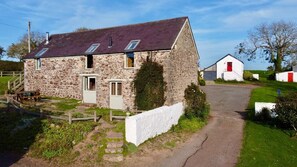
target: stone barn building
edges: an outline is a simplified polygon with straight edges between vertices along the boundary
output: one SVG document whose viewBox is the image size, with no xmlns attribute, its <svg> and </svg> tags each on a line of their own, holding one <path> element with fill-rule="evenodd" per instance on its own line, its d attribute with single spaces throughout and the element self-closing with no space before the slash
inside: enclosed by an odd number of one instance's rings
<svg viewBox="0 0 297 167">
<path fill-rule="evenodd" d="M 42 95 L 59 97 L 80 99 L 85 103 L 93 103 L 100 107 L 105 107 L 117 109 L 126 109 L 133 110 L 135 95 L 131 84 L 138 69 L 140 69 L 142 63 L 150 56 L 155 61 L 163 65 L 165 82 L 167 83 L 165 95 L 166 100 L 165 105 L 171 105 L 175 103 L 183 101 L 184 91 L 187 86 L 192 82 L 197 84 L 197 64 L 199 57 L 195 42 L 188 17 L 183 17 L 171 19 L 130 25 L 76 32 L 61 34 L 47 35 L 45 41 L 36 49 L 24 57 L 24 86 L 26 91 L 35 90 L 39 89 Z"/>
<path fill-rule="evenodd" d="M 208 67 L 203 70 L 203 78 L 206 80 L 213 80 L 221 78 L 222 79 L 227 80 L 225 81 L 232 80 L 243 81 L 243 75 L 244 67 L 244 63 L 240 60 L 234 57 L 230 54 L 228 54 L 222 58 L 212 65 Z"/>
</svg>

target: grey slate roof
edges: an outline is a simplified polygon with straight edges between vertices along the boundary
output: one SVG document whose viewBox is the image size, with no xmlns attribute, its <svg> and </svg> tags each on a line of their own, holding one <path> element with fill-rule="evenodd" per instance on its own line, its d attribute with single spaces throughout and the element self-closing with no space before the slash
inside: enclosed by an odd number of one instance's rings
<svg viewBox="0 0 297 167">
<path fill-rule="evenodd" d="M 185 17 L 164 20 L 130 25 L 115 27 L 108 28 L 98 29 L 82 32 L 74 32 L 70 33 L 58 34 L 50 35 L 49 42 L 46 46 L 45 41 L 37 48 L 27 55 L 26 54 L 25 59 L 35 58 L 35 55 L 44 48 L 49 48 L 40 58 L 55 57 L 75 56 L 82 55 L 86 55 L 85 51 L 94 43 L 100 43 L 100 46 L 92 54 L 102 54 L 121 53 L 126 52 L 125 49 L 131 40 L 140 40 L 140 42 L 137 46 L 133 51 L 143 51 L 166 50 L 170 50 L 185 22 L 189 18 Z M 112 47 L 108 47 L 110 39 L 112 39 Z"/>
</svg>

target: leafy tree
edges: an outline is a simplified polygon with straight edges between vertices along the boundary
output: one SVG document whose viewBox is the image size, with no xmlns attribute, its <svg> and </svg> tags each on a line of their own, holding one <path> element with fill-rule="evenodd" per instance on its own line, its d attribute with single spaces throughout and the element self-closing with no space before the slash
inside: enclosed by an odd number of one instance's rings
<svg viewBox="0 0 297 167">
<path fill-rule="evenodd" d="M 0 46 L 0 61 L 1 59 L 4 55 L 5 51 L 6 52 L 2 46 Z"/>
<path fill-rule="evenodd" d="M 269 24 L 261 24 L 255 27 L 248 35 L 248 41 L 240 43 L 236 48 L 239 54 L 240 55 L 244 55 L 248 57 L 248 60 L 256 59 L 260 56 L 274 65 L 274 69 L 277 73 L 282 70 L 282 62 L 290 55 L 297 53 L 297 26 L 290 22 L 279 21 Z"/>
<path fill-rule="evenodd" d="M 76 32 L 82 32 L 91 30 L 91 29 L 84 27 L 79 27 L 81 28 L 77 28 L 77 29 L 73 31 Z"/>
<path fill-rule="evenodd" d="M 7 56 L 14 58 L 17 58 L 21 60 L 27 53 L 28 55 L 28 35 L 26 34 L 24 34 L 17 43 L 12 43 L 8 48 L 7 52 Z M 34 50 L 38 45 L 42 43 L 42 41 L 46 38 L 44 37 L 46 36 L 39 32 L 31 32 L 30 37 L 31 35 L 31 50 Z"/>
</svg>

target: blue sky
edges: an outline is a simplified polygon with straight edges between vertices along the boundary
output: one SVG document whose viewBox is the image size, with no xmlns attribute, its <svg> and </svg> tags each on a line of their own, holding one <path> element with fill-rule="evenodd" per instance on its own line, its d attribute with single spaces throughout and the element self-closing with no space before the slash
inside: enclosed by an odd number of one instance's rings
<svg viewBox="0 0 297 167">
<path fill-rule="evenodd" d="M 135 0 L 64 0 L 1 0 L 0 5 L 0 45 L 6 49 L 12 43 L 17 42 L 22 35 L 27 32 L 27 21 L 31 21 L 32 31 L 38 31 L 43 33 L 50 32 L 50 34 L 70 32 L 79 27 L 98 28 L 138 23 L 164 19 L 184 16 L 188 16 L 192 27 L 200 57 L 200 64 L 201 68 L 207 67 L 215 62 L 215 61 L 229 53 L 233 54 L 235 50 L 235 46 L 247 38 L 247 32 L 259 23 L 276 21 L 280 20 L 289 21 L 297 21 L 297 0 L 259 0 L 255 1 L 251 0 L 183 0 L 151 0 L 147 1 Z M 242 59 L 245 63 L 245 69 L 265 69 L 269 64 L 261 59 L 250 62 L 243 58 Z"/>
</svg>

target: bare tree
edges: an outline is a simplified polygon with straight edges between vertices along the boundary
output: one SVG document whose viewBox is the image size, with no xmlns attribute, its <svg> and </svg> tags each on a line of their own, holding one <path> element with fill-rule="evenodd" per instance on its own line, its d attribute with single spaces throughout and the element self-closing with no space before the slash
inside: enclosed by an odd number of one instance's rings
<svg viewBox="0 0 297 167">
<path fill-rule="evenodd" d="M 259 58 L 264 58 L 268 61 L 274 65 L 274 70 L 277 72 L 282 71 L 282 63 L 285 59 L 285 58 L 289 56 L 297 53 L 297 26 L 290 22 L 279 21 L 269 24 L 261 24 L 255 27 L 248 35 L 248 41 L 240 43 L 236 48 L 237 52 L 241 55 L 247 56 L 248 60 Z"/>
<path fill-rule="evenodd" d="M 28 55 L 28 42 L 27 44 L 28 39 L 28 35 L 26 34 L 24 34 L 17 43 L 12 43 L 8 48 L 7 52 L 7 56 L 20 59 L 21 60 L 27 53 Z M 42 42 L 45 38 L 45 35 L 39 32 L 31 32 L 30 37 L 31 35 L 31 50 L 34 50 L 38 45 L 42 43 Z"/>
</svg>

